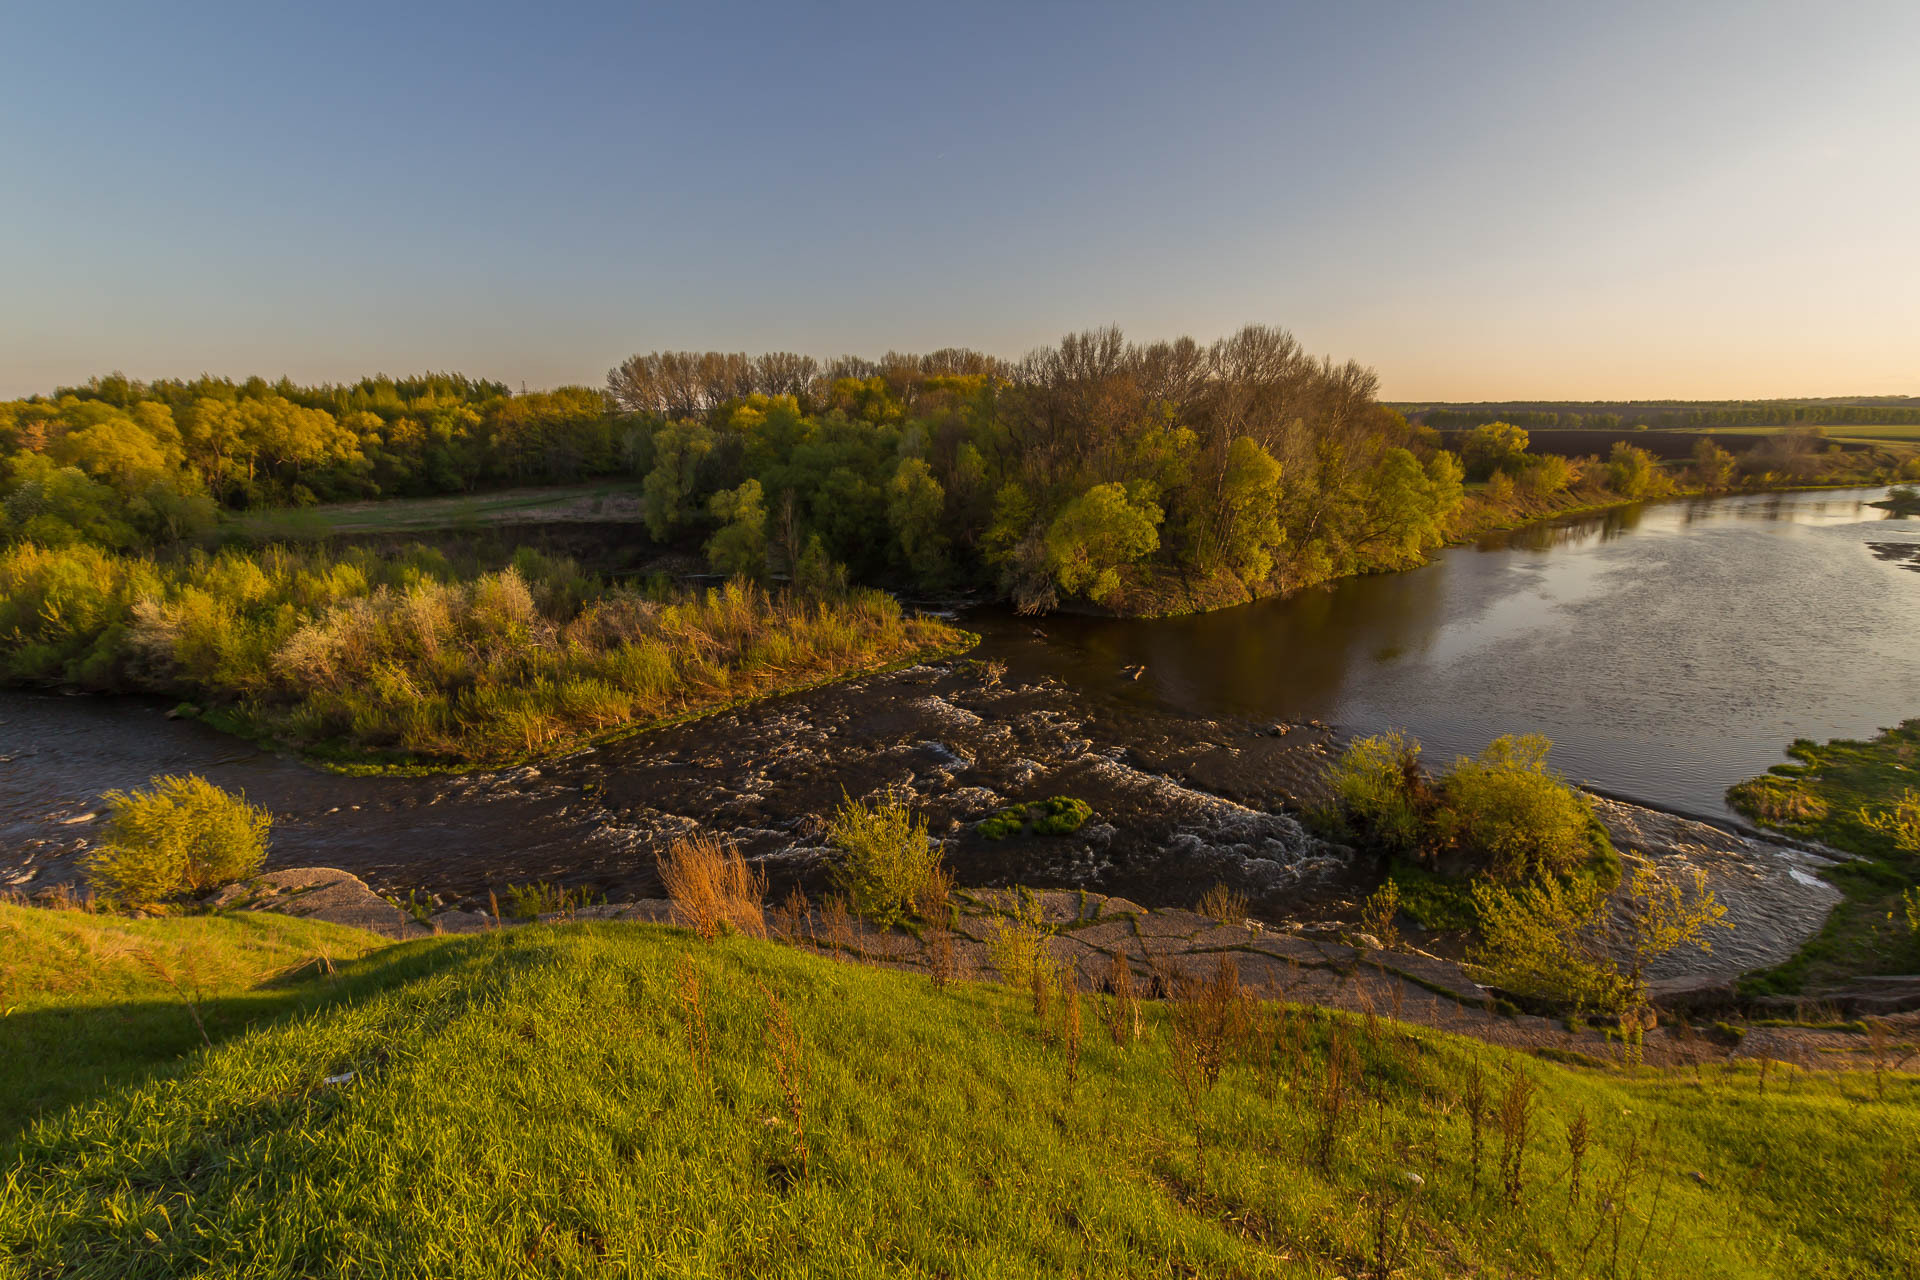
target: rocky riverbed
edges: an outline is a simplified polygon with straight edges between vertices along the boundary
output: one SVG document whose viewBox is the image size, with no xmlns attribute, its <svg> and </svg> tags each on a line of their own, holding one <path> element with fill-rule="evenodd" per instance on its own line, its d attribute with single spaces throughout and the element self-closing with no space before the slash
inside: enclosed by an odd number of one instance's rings
<svg viewBox="0 0 1920 1280">
<path fill-rule="evenodd" d="M 1163 908 L 1190 906 L 1215 883 L 1247 896 L 1254 916 L 1275 924 L 1349 919 L 1378 869 L 1308 831 L 1297 815 L 1339 739 L 1333 727 L 1204 719 L 1100 702 L 1055 679 L 1009 682 L 996 664 L 963 660 L 924 665 L 767 702 L 528 768 L 437 779 L 338 778 L 172 721 L 148 704 L 15 699 L 4 719 L 15 759 L 0 764 L 0 781 L 71 788 L 51 798 L 12 797 L 0 814 L 0 882 L 28 895 L 72 882 L 98 831 L 102 789 L 143 782 L 145 772 L 192 769 L 247 792 L 277 814 L 271 867 L 326 865 L 352 872 L 386 894 L 416 894 L 439 909 L 478 911 L 509 885 L 543 880 L 619 904 L 661 897 L 654 858 L 675 835 L 700 826 L 731 838 L 768 871 L 776 900 L 796 883 L 817 896 L 830 858 L 824 819 L 846 796 L 901 795 L 925 816 L 962 886 L 1079 889 Z M 1703 868 L 1736 928 L 1718 933 L 1712 954 L 1688 953 L 1665 960 L 1653 975 L 1668 986 L 1712 981 L 1785 958 L 1818 927 L 1838 894 L 1820 878 L 1821 856 L 1617 801 L 1597 799 L 1598 810 L 1622 852 L 1673 869 Z M 979 825 L 1008 805 L 1064 794 L 1088 803 L 1093 816 L 1071 835 L 988 838 Z"/>
</svg>

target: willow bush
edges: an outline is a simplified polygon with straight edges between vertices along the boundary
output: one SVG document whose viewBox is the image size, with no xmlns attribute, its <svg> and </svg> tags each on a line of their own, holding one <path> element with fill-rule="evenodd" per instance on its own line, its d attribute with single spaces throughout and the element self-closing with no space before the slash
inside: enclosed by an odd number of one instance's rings
<svg viewBox="0 0 1920 1280">
<path fill-rule="evenodd" d="M 264 861 L 271 824 L 269 813 L 197 775 L 155 777 L 147 788 L 109 793 L 105 798 L 111 809 L 106 840 L 85 862 L 89 883 L 101 898 L 128 907 L 152 906 L 182 896 L 203 893 L 256 873 Z"/>
<path fill-rule="evenodd" d="M 1383 852 L 1456 872 L 1483 873 L 1515 884 L 1542 875 L 1592 875 L 1604 889 L 1618 884 L 1619 864 L 1587 798 L 1547 765 L 1551 742 L 1541 735 L 1502 736 L 1476 757 L 1459 757 L 1448 771 L 1434 777 L 1420 763 L 1421 743 L 1396 731 L 1355 740 L 1329 770 L 1330 820 L 1347 834 Z"/>
<path fill-rule="evenodd" d="M 940 870 L 941 853 L 929 836 L 924 822 L 901 800 L 889 798 L 872 801 L 846 800 L 829 825 L 829 838 L 844 852 L 832 871 L 836 882 L 857 915 L 885 928 L 910 920 L 927 884 Z"/>
</svg>

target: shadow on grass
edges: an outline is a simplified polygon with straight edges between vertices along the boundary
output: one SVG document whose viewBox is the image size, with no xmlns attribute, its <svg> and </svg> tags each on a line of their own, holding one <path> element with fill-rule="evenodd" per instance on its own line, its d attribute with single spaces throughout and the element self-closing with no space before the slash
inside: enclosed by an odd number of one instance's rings
<svg viewBox="0 0 1920 1280">
<path fill-rule="evenodd" d="M 189 1003 L 185 996 L 70 1005 L 16 1012 L 0 1019 L 0 1157 L 10 1150 L 36 1118 L 183 1068 L 207 1042 L 217 1045 L 256 1027 L 403 986 L 468 959 L 473 953 L 472 940 L 455 938 L 399 944 L 332 966 L 310 961 L 265 978 L 247 991 L 222 993 Z"/>
</svg>

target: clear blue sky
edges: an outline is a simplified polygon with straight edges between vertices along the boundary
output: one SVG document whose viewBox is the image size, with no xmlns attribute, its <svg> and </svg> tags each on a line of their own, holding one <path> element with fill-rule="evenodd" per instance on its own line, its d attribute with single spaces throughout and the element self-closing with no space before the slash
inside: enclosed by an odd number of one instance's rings
<svg viewBox="0 0 1920 1280">
<path fill-rule="evenodd" d="M 1310 349 L 1372 364 L 1395 399 L 1920 393 L 1920 3 L 868 4 L 179 4 L 12 0 L 1 9 L 0 394 L 22 394 L 117 368 L 138 377 L 212 373 L 332 379 L 449 368 L 535 386 L 591 382 L 632 351 L 677 347 L 871 354 L 961 344 L 1013 356 L 1072 329 L 1116 322 L 1136 338 L 1219 335 L 1252 320 L 1289 326 Z"/>
</svg>

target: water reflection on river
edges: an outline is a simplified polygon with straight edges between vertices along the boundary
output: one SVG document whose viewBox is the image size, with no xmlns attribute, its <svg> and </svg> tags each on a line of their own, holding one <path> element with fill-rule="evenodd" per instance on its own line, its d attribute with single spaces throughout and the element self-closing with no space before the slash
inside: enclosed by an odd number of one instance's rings
<svg viewBox="0 0 1920 1280">
<path fill-rule="evenodd" d="M 1327 590 L 1194 617 L 1145 622 L 1061 617 L 1043 620 L 1044 642 L 1026 621 L 986 615 L 990 651 L 1022 675 L 1051 674 L 1124 700 L 1152 702 L 1204 715 L 1235 714 L 1273 720 L 1326 719 L 1352 732 L 1398 726 L 1415 733 L 1440 758 L 1478 749 L 1501 732 L 1535 731 L 1553 738 L 1558 767 L 1597 786 L 1684 811 L 1719 814 L 1727 785 L 1768 768 L 1793 737 L 1858 736 L 1920 712 L 1920 523 L 1870 507 L 1884 489 L 1650 504 L 1528 529 L 1448 551 L 1419 571 L 1347 581 Z M 1129 663 L 1147 666 L 1138 682 L 1121 674 Z"/>
</svg>

